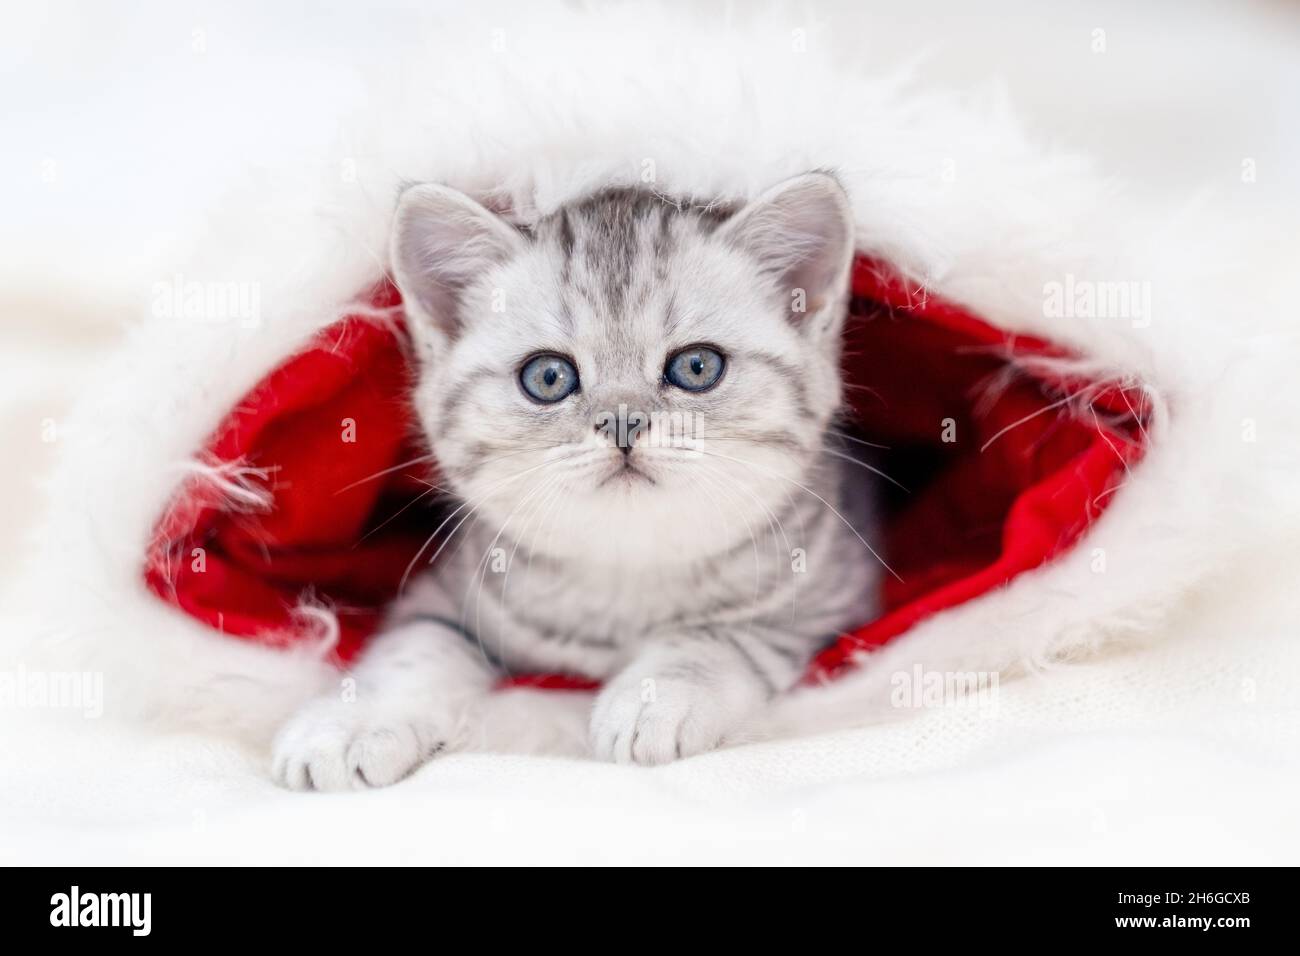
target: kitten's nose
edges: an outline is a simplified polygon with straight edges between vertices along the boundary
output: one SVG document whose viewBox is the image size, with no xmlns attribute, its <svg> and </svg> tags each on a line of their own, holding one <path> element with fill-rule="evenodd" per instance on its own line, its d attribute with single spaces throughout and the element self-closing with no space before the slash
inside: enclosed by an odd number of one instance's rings
<svg viewBox="0 0 1300 956">
<path fill-rule="evenodd" d="M 640 435 L 649 430 L 651 417 L 646 413 L 630 409 L 625 403 L 621 403 L 616 411 L 602 412 L 596 416 L 594 429 L 597 433 L 606 435 L 626 455 L 630 455 Z"/>
</svg>

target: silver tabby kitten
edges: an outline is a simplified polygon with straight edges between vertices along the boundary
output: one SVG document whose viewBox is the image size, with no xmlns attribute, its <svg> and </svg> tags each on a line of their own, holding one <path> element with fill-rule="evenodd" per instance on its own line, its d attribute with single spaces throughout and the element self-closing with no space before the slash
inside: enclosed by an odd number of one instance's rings
<svg viewBox="0 0 1300 956">
<path fill-rule="evenodd" d="M 329 789 L 393 783 L 439 751 L 464 743 L 467 715 L 503 672 L 566 672 L 602 680 L 590 719 L 590 747 L 603 759 L 654 765 L 714 748 L 748 716 L 798 681 L 815 652 L 840 631 L 868 618 L 877 562 L 845 515 L 865 494 L 844 495 L 848 477 L 823 447 L 840 402 L 839 347 L 853 247 L 853 221 L 846 197 L 833 176 L 811 173 L 788 180 L 741 209 L 674 203 L 646 189 L 609 189 L 561 208 L 526 229 L 514 227 L 462 194 L 434 184 L 412 187 L 401 197 L 392 237 L 393 271 L 405 301 L 422 371 L 414 398 L 441 474 L 459 502 L 440 531 L 436 565 L 412 581 L 356 667 L 357 701 L 323 698 L 298 713 L 276 738 L 275 774 L 288 787 Z"/>
</svg>

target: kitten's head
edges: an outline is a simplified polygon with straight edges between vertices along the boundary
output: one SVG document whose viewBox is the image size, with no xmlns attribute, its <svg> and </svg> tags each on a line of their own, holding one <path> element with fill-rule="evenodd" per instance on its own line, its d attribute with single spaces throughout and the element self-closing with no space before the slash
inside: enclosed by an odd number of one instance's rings
<svg viewBox="0 0 1300 956">
<path fill-rule="evenodd" d="M 528 228 L 517 228 L 460 193 L 438 185 L 412 186 L 401 197 L 393 232 L 393 267 L 420 355 L 419 413 L 445 479 L 487 519 L 538 551 L 572 555 L 690 555 L 732 545 L 785 509 L 819 455 L 825 426 L 840 402 L 839 340 L 853 247 L 853 223 L 846 196 L 833 176 L 813 172 L 787 181 L 740 209 L 680 204 L 643 189 L 612 188 L 561 208 Z"/>
</svg>

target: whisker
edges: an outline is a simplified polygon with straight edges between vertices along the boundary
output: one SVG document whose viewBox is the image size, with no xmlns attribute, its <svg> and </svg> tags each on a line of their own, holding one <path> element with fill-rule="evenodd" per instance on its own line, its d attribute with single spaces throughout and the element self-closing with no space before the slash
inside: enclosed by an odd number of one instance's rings
<svg viewBox="0 0 1300 956">
<path fill-rule="evenodd" d="M 823 446 L 821 450 L 827 454 L 855 464 L 881 477 L 909 495 L 911 490 L 895 479 L 878 468 L 845 453 Z M 702 444 L 712 441 L 727 441 L 757 445 L 781 447 L 786 446 L 787 442 L 779 440 L 766 440 L 757 438 L 710 435 L 700 440 Z M 875 448 L 885 448 L 862 440 L 862 444 Z M 839 437 L 850 438 L 846 434 Z M 693 450 L 700 451 L 697 446 Z"/>
<path fill-rule="evenodd" d="M 890 446 L 869 441 L 828 426 L 826 432 L 845 440 L 876 449 L 883 450 L 890 450 Z"/>
<path fill-rule="evenodd" d="M 391 516 L 361 536 L 353 546 L 354 549 L 385 527 L 417 503 L 439 489 L 432 485 L 419 495 L 409 501 Z"/>
<path fill-rule="evenodd" d="M 767 519 L 769 530 L 773 531 L 773 546 L 779 561 L 782 556 L 779 549 L 780 542 L 776 539 L 778 534 L 784 542 L 786 547 L 790 551 L 790 541 L 781 522 L 774 512 L 754 493 L 742 485 L 736 485 L 737 489 L 743 491 L 764 513 Z M 705 467 L 701 472 L 707 475 L 715 476 L 720 480 L 725 478 L 719 469 Z"/>
<path fill-rule="evenodd" d="M 378 478 L 388 475 L 407 467 L 425 462 L 433 461 L 434 455 L 430 453 L 408 461 L 387 468 L 346 485 L 334 492 L 335 496 Z"/>
<path fill-rule="evenodd" d="M 445 541 L 438 547 L 427 563 L 431 566 L 468 519 L 476 513 L 491 495 L 504 486 L 507 482 L 515 480 L 548 465 L 550 461 L 544 461 L 505 478 L 493 484 L 492 488 L 485 492 L 450 533 Z"/>
<path fill-rule="evenodd" d="M 515 515 L 527 506 L 532 501 L 555 484 L 559 476 L 553 474 L 545 476 L 542 482 L 530 489 L 521 500 L 514 505 L 501 523 L 494 536 L 488 544 L 481 559 L 476 564 L 475 575 L 470 579 L 474 597 L 475 626 L 472 633 L 481 633 L 481 600 L 490 558 L 498 542 Z M 468 624 L 469 604 L 467 600 L 461 626 Z M 506 571 L 508 575 L 509 564 Z"/>
<path fill-rule="evenodd" d="M 818 500 L 834 514 L 845 526 L 849 528 L 874 558 L 897 580 L 902 582 L 903 580 L 850 522 L 832 505 L 824 498 L 811 489 L 799 482 L 752 462 L 748 462 L 713 452 L 706 452 L 701 453 L 725 459 L 750 467 L 758 468 L 794 485 Z"/>
<path fill-rule="evenodd" d="M 482 517 L 481 513 L 475 513 L 482 504 L 503 485 L 498 483 L 481 496 L 477 505 L 452 531 L 448 541 L 457 534 L 465 523 L 465 519 L 473 518 L 471 522 L 466 526 L 462 541 L 457 544 L 457 553 L 464 540 L 470 536 L 470 532 Z M 581 458 L 584 452 L 577 452 L 557 458 L 545 460 L 533 468 L 527 469 L 511 478 L 519 476 L 548 465 L 572 462 Z M 566 446 L 572 443 L 559 443 L 556 447 Z M 431 564 L 437 555 L 430 559 Z"/>
<path fill-rule="evenodd" d="M 445 518 L 434 530 L 414 556 L 405 571 L 399 584 L 399 593 L 404 591 L 413 568 L 442 529 L 458 513 L 471 504 L 467 498 Z M 506 477 L 493 484 L 467 514 L 466 518 L 473 514 L 481 505 L 484 499 L 510 480 L 515 480 L 543 466 L 549 462 L 542 462 L 523 471 Z M 464 524 L 465 518 L 462 518 L 445 541 L 438 548 L 427 563 L 432 564 L 445 547 L 447 542 L 454 538 L 457 530 Z"/>
<path fill-rule="evenodd" d="M 821 451 L 838 459 L 853 463 L 886 480 L 906 493 L 910 494 L 911 490 L 881 470 L 846 454 L 825 447 Z"/>
<path fill-rule="evenodd" d="M 552 492 L 547 498 L 543 505 L 546 509 L 544 519 L 538 521 L 536 526 L 540 529 L 549 519 L 555 505 L 562 497 L 562 476 L 556 475 L 552 484 Z M 509 577 L 518 549 L 523 543 L 523 530 L 516 540 L 516 545 L 511 555 L 502 584 L 502 593 L 504 597 L 508 585 Z M 534 541 L 530 539 L 527 550 L 528 554 L 528 560 L 525 567 L 525 583 L 530 579 L 532 560 L 537 550 Z M 529 523 L 531 525 L 531 517 Z"/>
<path fill-rule="evenodd" d="M 1041 415 L 1067 404 L 1073 400 L 1073 396 L 1068 395 L 1061 399 L 1020 418 L 996 432 L 980 449 L 981 454 L 1000 437 L 1017 427 Z"/>
<path fill-rule="evenodd" d="M 510 576 L 519 549 L 522 545 L 524 536 L 532 525 L 534 518 L 539 518 L 544 507 L 545 517 L 549 519 L 555 503 L 561 499 L 565 475 L 551 475 L 546 486 L 548 492 L 544 500 L 539 502 L 532 510 L 516 538 L 515 544 L 507 563 L 501 586 L 501 601 L 505 605 Z M 536 550 L 535 540 L 530 540 L 527 551 L 528 555 L 524 576 L 525 583 L 531 579 L 532 560 Z M 544 520 L 538 520 L 537 525 L 539 529 L 545 524 Z"/>
<path fill-rule="evenodd" d="M 754 590 L 749 603 L 752 611 L 748 624 L 752 624 L 754 618 L 757 614 L 758 597 L 762 589 L 761 568 L 757 538 L 754 534 L 753 528 L 743 511 L 738 509 L 740 518 L 744 523 L 750 539 L 754 560 Z M 718 508 L 720 514 L 725 513 L 725 509 L 721 507 L 717 499 L 705 490 L 705 485 L 698 486 Z M 728 488 L 725 482 L 719 482 L 720 491 L 725 494 L 734 494 L 734 488 Z"/>
<path fill-rule="evenodd" d="M 512 443 L 511 447 L 515 448 L 516 450 L 502 454 L 484 458 L 476 458 L 475 463 L 475 468 L 482 468 L 482 466 L 536 451 L 544 451 L 556 448 L 565 447 L 574 444 L 570 442 L 555 442 L 535 445 L 518 445 Z"/>
</svg>

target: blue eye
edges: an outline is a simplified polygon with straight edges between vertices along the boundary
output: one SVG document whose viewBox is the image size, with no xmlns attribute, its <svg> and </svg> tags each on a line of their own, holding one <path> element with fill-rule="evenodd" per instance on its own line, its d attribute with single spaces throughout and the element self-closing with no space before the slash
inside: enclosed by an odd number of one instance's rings
<svg viewBox="0 0 1300 956">
<path fill-rule="evenodd" d="M 712 388 L 720 379 L 725 368 L 725 359 L 719 352 L 706 346 L 692 346 L 677 353 L 670 357 L 665 368 L 664 377 L 670 384 L 688 391 L 700 392 Z"/>
<path fill-rule="evenodd" d="M 525 363 L 520 372 L 520 383 L 526 394 L 535 401 L 546 404 L 559 402 L 577 389 L 578 383 L 577 370 L 569 360 L 553 354 L 544 354 L 533 357 Z"/>
</svg>

